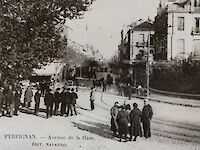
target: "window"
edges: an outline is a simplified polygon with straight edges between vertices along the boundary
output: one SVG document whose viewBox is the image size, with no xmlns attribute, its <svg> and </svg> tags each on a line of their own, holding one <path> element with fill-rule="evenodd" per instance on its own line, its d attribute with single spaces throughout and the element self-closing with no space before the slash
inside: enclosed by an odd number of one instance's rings
<svg viewBox="0 0 200 150">
<path fill-rule="evenodd" d="M 196 22 L 196 28 L 199 28 L 200 24 L 200 18 L 195 18 Z"/>
<path fill-rule="evenodd" d="M 200 3 L 199 0 L 194 0 L 194 7 L 200 7 Z"/>
<path fill-rule="evenodd" d="M 184 17 L 178 17 L 178 29 L 179 31 L 183 31 L 184 29 Z"/>
<path fill-rule="evenodd" d="M 179 39 L 177 43 L 177 46 L 178 50 L 181 54 L 185 54 L 185 40 L 183 39 Z"/>
</svg>

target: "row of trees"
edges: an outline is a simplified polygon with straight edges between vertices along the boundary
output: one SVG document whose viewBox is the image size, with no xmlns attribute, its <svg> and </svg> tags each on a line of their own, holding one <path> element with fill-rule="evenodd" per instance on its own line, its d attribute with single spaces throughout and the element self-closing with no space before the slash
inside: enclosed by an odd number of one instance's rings
<svg viewBox="0 0 200 150">
<path fill-rule="evenodd" d="M 63 51 L 66 51 L 66 43 L 67 39 L 62 36 L 63 28 L 66 22 L 66 18 L 72 19 L 77 18 L 82 15 L 87 9 L 89 5 L 88 1 L 82 0 L 1 0 L 0 3 L 0 55 L 1 81 L 5 81 L 12 82 L 29 77 L 33 68 L 37 67 L 44 64 L 44 62 L 48 62 L 60 57 L 63 56 Z"/>
</svg>

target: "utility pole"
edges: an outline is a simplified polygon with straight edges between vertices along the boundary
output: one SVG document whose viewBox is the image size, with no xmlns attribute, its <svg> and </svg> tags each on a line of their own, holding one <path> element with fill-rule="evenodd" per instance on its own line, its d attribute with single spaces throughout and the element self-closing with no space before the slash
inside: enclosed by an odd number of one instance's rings
<svg viewBox="0 0 200 150">
<path fill-rule="evenodd" d="M 147 41 L 148 41 L 147 50 L 147 58 L 146 67 L 146 71 L 147 81 L 146 82 L 147 86 L 146 84 L 147 88 L 147 97 L 149 97 L 149 88 L 150 90 L 149 86 L 149 82 L 150 78 L 149 80 L 150 76 L 150 70 L 149 57 L 150 46 L 150 42 L 151 28 L 149 34 Z"/>
</svg>

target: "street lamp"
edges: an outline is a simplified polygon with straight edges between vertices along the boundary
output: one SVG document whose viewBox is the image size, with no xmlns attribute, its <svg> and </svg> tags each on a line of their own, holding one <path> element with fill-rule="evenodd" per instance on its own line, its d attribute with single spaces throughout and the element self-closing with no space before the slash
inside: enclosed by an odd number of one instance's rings
<svg viewBox="0 0 200 150">
<path fill-rule="evenodd" d="M 149 56 L 150 48 L 151 34 L 151 27 L 150 29 L 147 41 L 148 41 L 147 50 L 147 58 L 146 67 L 146 71 L 147 81 L 146 82 L 147 86 L 146 84 L 147 88 L 147 97 L 149 97 L 150 91 L 149 93 L 150 89 L 150 85 L 148 84 L 150 84 L 149 79 L 150 81 L 150 71 Z"/>
</svg>

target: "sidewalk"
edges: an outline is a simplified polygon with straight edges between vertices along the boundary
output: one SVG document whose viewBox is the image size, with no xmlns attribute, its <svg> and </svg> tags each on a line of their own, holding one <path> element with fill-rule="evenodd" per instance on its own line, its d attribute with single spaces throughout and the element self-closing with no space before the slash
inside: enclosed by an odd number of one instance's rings
<svg viewBox="0 0 200 150">
<path fill-rule="evenodd" d="M 191 99 L 185 98 L 181 98 L 169 96 L 162 95 L 151 93 L 149 97 L 150 101 L 165 103 L 174 105 L 178 105 L 188 107 L 193 107 L 200 108 L 200 100 Z M 107 85 L 107 90 L 106 92 L 107 94 L 111 94 L 118 95 L 118 93 L 117 88 L 113 85 L 112 84 L 109 88 Z M 136 94 L 132 94 L 132 97 L 143 99 L 148 97 L 139 96 Z M 99 91 L 103 89 L 102 88 L 98 88 Z"/>
</svg>

